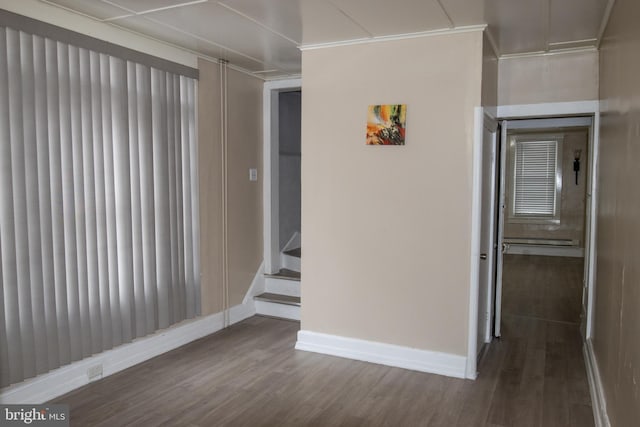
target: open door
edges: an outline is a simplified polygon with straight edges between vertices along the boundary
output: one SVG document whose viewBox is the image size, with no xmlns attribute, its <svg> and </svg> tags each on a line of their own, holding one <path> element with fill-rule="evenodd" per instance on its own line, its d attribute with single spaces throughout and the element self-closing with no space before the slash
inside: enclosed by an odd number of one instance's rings
<svg viewBox="0 0 640 427">
<path fill-rule="evenodd" d="M 494 328 L 494 334 L 497 338 L 501 336 L 501 316 L 502 294 L 503 260 L 503 255 L 505 250 L 504 237 L 505 207 L 506 175 L 506 164 L 507 142 L 507 120 L 502 120 L 500 128 L 500 162 L 499 175 L 498 220 L 496 246 L 497 246 L 496 255 L 496 272 Z"/>
<path fill-rule="evenodd" d="M 494 304 L 494 287 L 496 252 L 497 245 L 496 240 L 496 209 L 498 146 L 498 123 L 489 117 L 485 116 L 484 121 L 482 148 L 482 189 L 480 248 L 478 310 L 477 348 L 478 354 L 482 353 L 484 345 L 490 342 L 492 337 L 492 327 Z"/>
</svg>

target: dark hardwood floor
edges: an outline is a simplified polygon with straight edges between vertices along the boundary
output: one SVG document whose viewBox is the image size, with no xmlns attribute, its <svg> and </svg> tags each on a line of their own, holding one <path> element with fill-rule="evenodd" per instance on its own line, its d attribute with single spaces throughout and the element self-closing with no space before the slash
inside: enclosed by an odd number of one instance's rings
<svg viewBox="0 0 640 427">
<path fill-rule="evenodd" d="M 546 320 L 561 321 L 579 324 L 580 320 L 582 294 L 583 258 L 521 255 L 505 255 L 503 273 L 503 296 L 502 311 L 507 314 L 532 317 Z"/>
<path fill-rule="evenodd" d="M 476 381 L 456 379 L 293 350 L 299 323 L 256 316 L 222 331 L 58 398 L 55 402 L 69 404 L 73 426 L 445 426 L 538 426 L 542 427 L 593 426 L 591 403 L 577 326 L 573 323 L 544 320 L 540 317 L 509 313 L 504 316 L 502 339 L 494 341 L 480 363 L 480 375 Z M 547 277 L 541 273 L 526 277 Z"/>
</svg>

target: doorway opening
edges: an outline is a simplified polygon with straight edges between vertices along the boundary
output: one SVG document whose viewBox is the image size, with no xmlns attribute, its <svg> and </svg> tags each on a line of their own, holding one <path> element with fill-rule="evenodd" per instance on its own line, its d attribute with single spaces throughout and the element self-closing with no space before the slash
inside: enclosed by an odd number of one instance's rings
<svg viewBox="0 0 640 427">
<path fill-rule="evenodd" d="M 497 330 L 502 331 L 505 326 L 520 323 L 526 319 L 565 323 L 569 329 L 573 324 L 577 332 L 580 322 L 584 267 L 584 253 L 587 182 L 583 165 L 588 163 L 589 127 L 569 127 L 565 128 L 514 129 L 507 132 L 506 163 L 502 165 L 505 175 L 502 251 L 503 256 L 501 305 L 502 323 Z"/>
<path fill-rule="evenodd" d="M 264 247 L 265 274 L 276 274 L 283 268 L 292 267 L 284 257 L 281 253 L 300 248 L 301 226 L 300 208 L 301 202 L 301 142 L 300 138 L 301 124 L 301 79 L 265 82 L 263 103 L 264 115 Z"/>
<path fill-rule="evenodd" d="M 501 129 L 497 218 L 495 308 L 493 330 L 496 337 L 503 336 L 503 326 L 517 327 L 524 319 L 564 323 L 582 331 L 585 338 L 589 306 L 589 254 L 591 246 L 591 171 L 593 143 L 593 117 L 566 117 L 568 118 L 513 120 L 501 122 Z"/>
<path fill-rule="evenodd" d="M 264 274 L 265 292 L 254 297 L 257 314 L 296 320 L 300 320 L 301 294 L 301 106 L 301 79 L 265 82 L 263 95 L 264 175 Z"/>
</svg>

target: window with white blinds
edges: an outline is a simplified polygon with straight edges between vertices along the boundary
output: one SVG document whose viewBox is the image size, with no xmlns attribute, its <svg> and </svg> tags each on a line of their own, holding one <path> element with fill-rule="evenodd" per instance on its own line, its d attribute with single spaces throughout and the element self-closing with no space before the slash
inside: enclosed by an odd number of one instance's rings
<svg viewBox="0 0 640 427">
<path fill-rule="evenodd" d="M 196 129 L 196 80 L 188 77 L 0 25 L 0 388 L 114 347 L 200 314 L 199 234 Z"/>
<path fill-rule="evenodd" d="M 518 218 L 549 219 L 557 219 L 559 215 L 559 185 L 561 173 L 560 152 L 561 141 L 556 138 L 548 138 L 532 140 L 515 138 L 512 142 L 512 165 L 513 177 L 512 190 L 511 217 Z"/>
</svg>

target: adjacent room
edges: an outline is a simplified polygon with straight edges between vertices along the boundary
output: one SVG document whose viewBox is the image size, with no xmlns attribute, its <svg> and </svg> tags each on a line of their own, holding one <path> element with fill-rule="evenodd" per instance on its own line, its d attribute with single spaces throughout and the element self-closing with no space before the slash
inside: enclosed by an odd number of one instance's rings
<svg viewBox="0 0 640 427">
<path fill-rule="evenodd" d="M 96 426 L 130 425 L 215 426 L 635 426 L 640 418 L 640 272 L 637 261 L 640 256 L 640 113 L 640 5 L 632 0 L 401 0 L 0 0 L 0 424 Z"/>
</svg>

